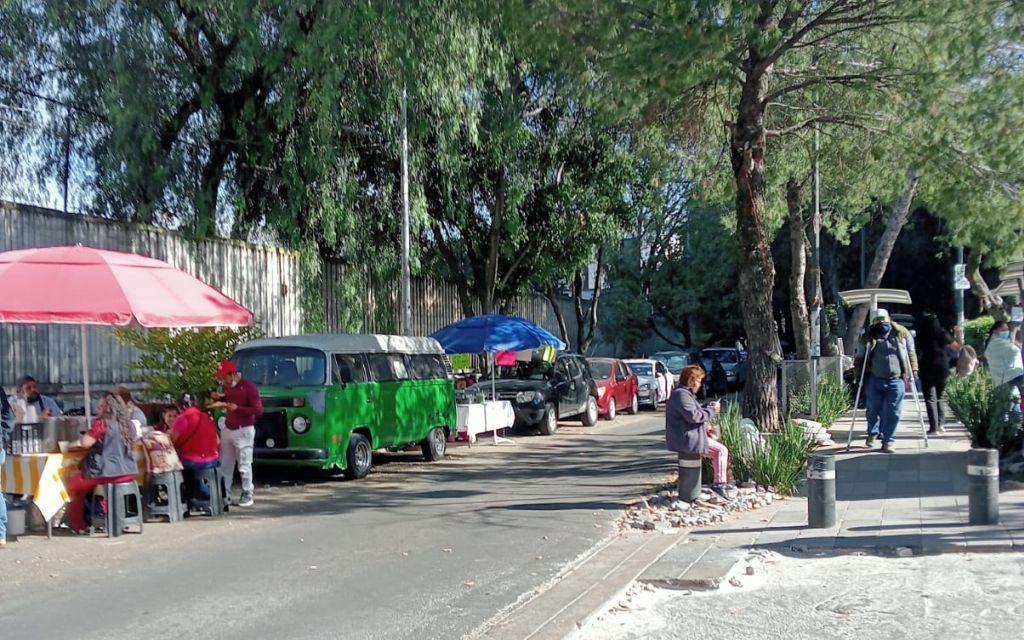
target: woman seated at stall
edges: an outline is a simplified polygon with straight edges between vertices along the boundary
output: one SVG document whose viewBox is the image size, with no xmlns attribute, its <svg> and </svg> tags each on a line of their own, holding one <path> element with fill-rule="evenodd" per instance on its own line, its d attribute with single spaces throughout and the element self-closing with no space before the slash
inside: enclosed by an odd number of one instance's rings
<svg viewBox="0 0 1024 640">
<path fill-rule="evenodd" d="M 154 430 L 159 432 L 170 433 L 174 423 L 179 414 L 179 410 L 177 406 L 170 405 L 163 408 L 160 412 L 160 421 L 153 425 Z"/>
<path fill-rule="evenodd" d="M 684 368 L 680 374 L 678 385 L 670 397 L 666 407 L 666 443 L 669 450 L 681 454 L 698 455 L 711 458 L 714 478 L 711 489 L 726 499 L 731 499 L 735 487 L 728 483 L 728 448 L 714 437 L 714 431 L 710 422 L 720 411 L 720 405 L 717 401 L 709 404 L 707 408 L 701 406 L 696 397 L 705 377 L 703 369 L 693 364 Z"/>
<path fill-rule="evenodd" d="M 67 512 L 69 524 L 75 532 L 84 532 L 90 525 L 94 509 L 90 509 L 88 515 L 85 508 L 86 499 L 97 486 L 105 484 L 120 484 L 134 481 L 138 471 L 134 455 L 134 442 L 136 431 L 130 417 L 130 409 L 116 392 L 108 391 L 101 397 L 98 408 L 98 417 L 80 441 L 80 448 L 88 449 L 81 472 L 70 478 L 66 486 L 71 498 Z M 106 506 L 101 506 L 99 512 L 103 512 Z"/>
<path fill-rule="evenodd" d="M 198 407 L 192 394 L 185 393 L 179 398 L 178 405 L 181 414 L 174 420 L 170 436 L 183 466 L 190 504 L 195 500 L 210 500 L 209 488 L 196 480 L 196 472 L 219 466 L 219 443 L 217 429 L 210 415 Z"/>
</svg>

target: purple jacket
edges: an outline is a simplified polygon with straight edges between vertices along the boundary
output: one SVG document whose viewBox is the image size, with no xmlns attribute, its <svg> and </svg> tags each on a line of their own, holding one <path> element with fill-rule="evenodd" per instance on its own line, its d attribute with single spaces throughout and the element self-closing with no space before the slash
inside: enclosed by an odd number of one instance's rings
<svg viewBox="0 0 1024 640">
<path fill-rule="evenodd" d="M 711 417 L 711 412 L 700 405 L 692 391 L 688 388 L 679 385 L 673 392 L 666 405 L 666 443 L 668 451 L 699 455 L 705 455 L 708 450 L 707 422 Z"/>
</svg>

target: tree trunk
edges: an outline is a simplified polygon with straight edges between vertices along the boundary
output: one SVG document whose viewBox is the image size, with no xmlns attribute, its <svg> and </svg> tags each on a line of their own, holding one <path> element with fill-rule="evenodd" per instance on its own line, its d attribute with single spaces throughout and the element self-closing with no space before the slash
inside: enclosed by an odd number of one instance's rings
<svg viewBox="0 0 1024 640">
<path fill-rule="evenodd" d="M 558 286 L 553 282 L 548 285 L 545 295 L 551 306 L 557 322 L 561 339 L 568 345 L 569 343 L 566 321 L 560 305 L 558 293 Z"/>
<path fill-rule="evenodd" d="M 894 203 L 874 255 L 864 286 L 870 289 L 879 287 L 890 257 L 899 234 L 908 216 L 920 178 L 918 171 L 911 166 L 907 172 L 907 182 L 904 190 Z M 853 353 L 869 311 L 868 304 L 857 305 L 851 314 L 844 342 L 846 353 Z"/>
<path fill-rule="evenodd" d="M 604 248 L 600 247 L 597 252 L 596 257 L 595 280 L 592 290 L 591 301 L 585 320 L 581 316 L 577 315 L 577 332 L 578 352 L 583 355 L 588 351 L 596 336 L 598 319 L 598 309 L 601 293 L 601 279 L 603 268 L 603 258 Z M 578 313 L 581 308 L 577 307 Z"/>
<path fill-rule="evenodd" d="M 489 232 L 487 261 L 481 296 L 481 311 L 482 315 L 494 313 L 498 306 L 497 293 L 500 253 L 500 249 L 506 209 L 506 173 L 502 170 L 498 177 L 491 223 Z"/>
<path fill-rule="evenodd" d="M 786 183 L 786 198 L 790 228 L 791 270 L 789 281 L 790 311 L 797 358 L 801 360 L 808 360 L 810 356 L 810 324 L 805 289 L 807 260 L 806 255 L 807 247 L 801 198 L 804 184 L 791 177 Z"/>
<path fill-rule="evenodd" d="M 984 256 L 981 251 L 971 251 L 966 268 L 966 275 L 971 285 L 971 292 L 977 297 L 985 312 L 997 321 L 1009 321 L 1010 318 L 1006 312 L 1002 299 L 999 295 L 992 292 L 985 281 L 980 271 Z"/>
<path fill-rule="evenodd" d="M 744 415 L 750 418 L 762 429 L 774 430 L 780 426 L 777 393 L 778 336 L 772 313 L 772 298 L 775 276 L 775 268 L 767 239 L 765 222 L 766 166 L 765 158 L 766 138 L 764 123 L 765 96 L 771 67 L 760 72 L 761 59 L 752 51 L 743 65 L 746 71 L 737 108 L 737 118 L 731 133 L 731 159 L 736 188 L 736 229 L 740 300 L 749 353 L 748 368 L 744 399 Z"/>
</svg>

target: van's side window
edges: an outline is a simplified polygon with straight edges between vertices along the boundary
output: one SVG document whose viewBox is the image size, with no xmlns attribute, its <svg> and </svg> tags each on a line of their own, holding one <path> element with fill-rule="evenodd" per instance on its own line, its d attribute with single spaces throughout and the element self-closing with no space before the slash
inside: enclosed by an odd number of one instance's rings
<svg viewBox="0 0 1024 640">
<path fill-rule="evenodd" d="M 359 355 L 351 354 L 334 354 L 334 363 L 332 376 L 334 384 L 341 384 L 360 383 L 365 382 L 367 378 L 362 359 Z"/>
<path fill-rule="evenodd" d="M 392 370 L 390 358 L 387 354 L 371 354 L 367 356 L 371 374 L 373 379 L 378 382 L 391 381 L 395 379 L 394 374 Z"/>
<path fill-rule="evenodd" d="M 391 354 L 387 356 L 389 358 L 394 380 L 406 380 L 410 379 L 409 373 L 407 369 L 406 361 L 404 355 L 396 354 Z"/>
<path fill-rule="evenodd" d="M 442 356 L 438 354 L 415 354 L 409 356 L 412 378 L 415 380 L 421 380 L 442 379 L 447 378 L 447 370 Z"/>
</svg>

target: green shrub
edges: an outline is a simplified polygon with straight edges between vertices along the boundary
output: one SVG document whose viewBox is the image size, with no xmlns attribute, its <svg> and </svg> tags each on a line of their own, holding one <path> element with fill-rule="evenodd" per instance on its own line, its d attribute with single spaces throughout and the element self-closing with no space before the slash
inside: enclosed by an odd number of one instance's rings
<svg viewBox="0 0 1024 640">
<path fill-rule="evenodd" d="M 990 316 L 985 315 L 965 321 L 964 326 L 964 339 L 965 343 L 973 347 L 980 357 L 984 353 L 985 347 L 991 330 L 994 324 L 994 319 Z"/>
<path fill-rule="evenodd" d="M 138 327 L 118 328 L 114 333 L 118 340 L 142 351 L 141 357 L 131 365 L 131 370 L 145 381 L 148 395 L 173 400 L 185 390 L 198 398 L 206 398 L 218 385 L 214 373 L 221 361 L 230 358 L 239 343 L 258 337 L 261 333 L 257 327 L 251 326 L 239 329 L 227 328 L 149 329 Z"/>
<path fill-rule="evenodd" d="M 753 442 L 743 434 L 739 424 L 741 418 L 738 406 L 731 404 L 724 408 L 717 423 L 721 440 L 730 451 L 730 469 L 735 482 L 753 481 L 759 485 L 774 487 L 777 492 L 788 495 L 793 493 L 803 471 L 808 456 L 816 447 L 815 441 L 796 424 L 787 421 L 779 431 L 761 434 L 762 442 Z"/>
<path fill-rule="evenodd" d="M 1004 453 L 1008 453 L 1008 449 L 1012 448 L 1017 439 L 1020 426 L 1012 420 L 1009 411 L 1011 404 L 1011 387 L 1007 385 L 995 386 L 987 370 L 980 369 L 966 378 L 951 376 L 947 384 L 946 399 L 952 411 L 968 430 L 973 447 L 998 449 Z"/>
<path fill-rule="evenodd" d="M 843 380 L 839 379 L 832 373 L 828 373 L 822 376 L 818 388 L 818 420 L 825 429 L 830 429 L 836 421 L 844 415 L 852 406 L 850 388 Z M 811 414 L 810 405 L 810 389 L 805 387 L 798 392 L 793 394 L 789 401 L 789 412 L 791 416 L 795 416 L 809 418 Z"/>
</svg>

